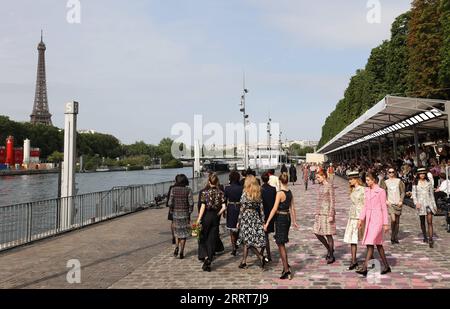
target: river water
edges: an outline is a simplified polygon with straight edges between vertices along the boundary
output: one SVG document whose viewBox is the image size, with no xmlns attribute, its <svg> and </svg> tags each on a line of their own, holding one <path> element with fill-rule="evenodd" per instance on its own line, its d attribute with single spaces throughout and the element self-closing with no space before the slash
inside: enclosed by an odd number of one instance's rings
<svg viewBox="0 0 450 309">
<path fill-rule="evenodd" d="M 139 171 L 115 172 L 93 173 L 88 173 L 76 174 L 77 192 L 79 194 L 109 190 L 117 186 L 122 186 L 148 184 L 170 181 L 174 180 L 176 174 L 184 174 L 189 177 L 192 177 L 192 167 L 178 169 L 163 169 Z M 41 175 L 9 176 L 0 177 L 0 206 L 10 205 L 29 202 L 56 198 L 58 190 L 57 186 L 58 178 L 58 174 L 43 174 Z"/>
</svg>

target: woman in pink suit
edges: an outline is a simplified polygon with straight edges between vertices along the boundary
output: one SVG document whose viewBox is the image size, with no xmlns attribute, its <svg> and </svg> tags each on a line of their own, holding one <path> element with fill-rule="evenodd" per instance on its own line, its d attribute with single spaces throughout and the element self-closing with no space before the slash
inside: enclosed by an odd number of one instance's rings
<svg viewBox="0 0 450 309">
<path fill-rule="evenodd" d="M 385 267 L 381 274 L 386 274 L 391 272 L 391 269 L 388 263 L 383 246 L 383 231 L 387 233 L 389 229 L 388 213 L 386 201 L 386 191 L 381 188 L 377 185 L 377 178 L 373 173 L 369 173 L 366 177 L 366 182 L 368 186 L 365 190 L 365 200 L 364 207 L 360 215 L 358 227 L 360 230 L 365 222 L 365 230 L 362 244 L 367 246 L 367 253 L 364 265 L 362 269 L 355 271 L 359 274 L 366 276 L 368 272 L 367 268 L 369 261 L 373 259 L 374 250 L 374 246 L 376 246 Z"/>
</svg>

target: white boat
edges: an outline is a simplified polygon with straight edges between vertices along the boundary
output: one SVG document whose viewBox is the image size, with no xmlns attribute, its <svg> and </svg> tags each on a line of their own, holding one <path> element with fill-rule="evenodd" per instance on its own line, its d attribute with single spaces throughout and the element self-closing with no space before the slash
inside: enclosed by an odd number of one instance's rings
<svg viewBox="0 0 450 309">
<path fill-rule="evenodd" d="M 101 166 L 101 167 L 96 169 L 96 172 L 108 172 L 111 170 L 106 166 Z"/>
</svg>

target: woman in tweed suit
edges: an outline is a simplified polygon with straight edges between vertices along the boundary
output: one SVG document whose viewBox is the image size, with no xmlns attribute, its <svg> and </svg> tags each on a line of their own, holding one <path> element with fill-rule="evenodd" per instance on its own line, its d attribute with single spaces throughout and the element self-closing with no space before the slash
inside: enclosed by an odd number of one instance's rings
<svg viewBox="0 0 450 309">
<path fill-rule="evenodd" d="M 174 252 L 174 256 L 177 257 L 180 251 L 180 259 L 184 259 L 184 249 L 187 237 L 191 236 L 190 225 L 190 218 L 194 204 L 192 190 L 188 187 L 189 183 L 188 178 L 184 175 L 180 175 L 175 186 L 171 190 L 168 203 L 172 214 L 173 214 L 174 234 L 177 239 L 176 243 L 176 247 Z"/>
<path fill-rule="evenodd" d="M 360 214 L 364 206 L 365 192 L 362 181 L 359 176 L 359 172 L 355 171 L 348 174 L 349 182 L 351 189 L 350 200 L 351 198 L 351 205 L 349 211 L 349 217 L 344 237 L 344 242 L 351 245 L 351 250 L 352 260 L 350 265 L 349 270 L 353 270 L 357 268 L 358 265 L 356 257 L 357 251 L 357 246 L 360 239 L 360 234 L 358 228 L 358 223 Z"/>
<path fill-rule="evenodd" d="M 315 177 L 320 185 L 318 197 L 317 209 L 315 216 L 315 221 L 313 231 L 316 236 L 326 248 L 328 252 L 326 258 L 328 264 L 331 264 L 335 262 L 334 251 L 334 244 L 333 235 L 336 235 L 335 208 L 335 195 L 333 185 L 327 181 L 327 176 L 323 171 L 319 171 Z"/>
<path fill-rule="evenodd" d="M 427 176 L 427 172 L 425 168 L 419 168 L 417 171 L 418 175 L 413 187 L 412 192 L 412 197 L 420 218 L 422 232 L 424 237 L 423 241 L 429 243 L 429 247 L 433 249 L 433 215 L 437 213 L 437 209 L 434 197 L 434 192 L 433 185 Z M 425 223 L 425 219 L 427 219 L 428 227 L 428 237 Z"/>
</svg>

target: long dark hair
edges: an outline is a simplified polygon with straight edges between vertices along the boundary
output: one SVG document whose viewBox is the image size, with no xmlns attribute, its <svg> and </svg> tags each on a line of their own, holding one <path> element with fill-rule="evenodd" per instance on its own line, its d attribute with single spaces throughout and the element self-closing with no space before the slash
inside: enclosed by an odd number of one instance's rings
<svg viewBox="0 0 450 309">
<path fill-rule="evenodd" d="M 416 185 L 417 187 L 420 178 L 420 174 L 417 174 L 414 180 L 414 185 Z M 428 173 L 424 174 L 425 176 L 425 180 L 428 182 L 430 182 L 430 179 L 428 177 Z"/>
<path fill-rule="evenodd" d="M 189 185 L 189 181 L 186 175 L 184 174 L 180 174 L 176 176 L 176 181 L 175 186 L 184 187 L 188 186 Z"/>
<path fill-rule="evenodd" d="M 239 184 L 240 182 L 240 174 L 236 171 L 232 171 L 229 175 L 229 180 L 230 184 L 236 183 Z"/>
</svg>

